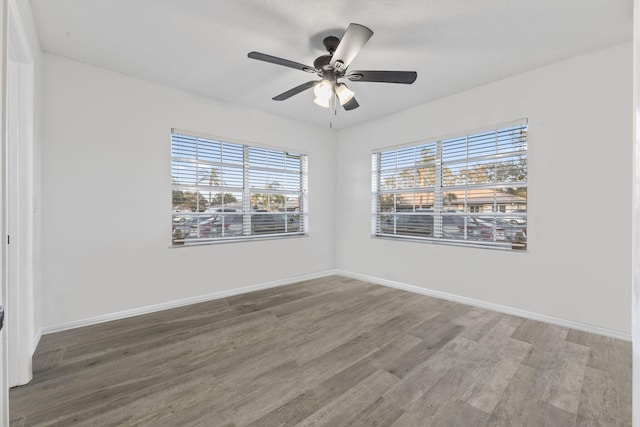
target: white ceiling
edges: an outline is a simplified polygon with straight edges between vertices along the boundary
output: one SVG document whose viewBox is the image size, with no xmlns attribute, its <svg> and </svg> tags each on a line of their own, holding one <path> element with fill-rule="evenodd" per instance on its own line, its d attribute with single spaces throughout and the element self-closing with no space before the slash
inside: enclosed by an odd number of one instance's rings
<svg viewBox="0 0 640 427">
<path fill-rule="evenodd" d="M 325 54 L 322 39 L 329 34 L 340 37 L 350 22 L 363 24 L 375 33 L 351 64 L 351 70 L 416 70 L 419 76 L 413 85 L 355 82 L 349 83 L 361 106 L 348 112 L 340 110 L 332 122 L 335 129 L 347 127 L 582 53 L 632 39 L 632 0 L 326 0 L 320 1 L 248 0 L 31 0 L 42 50 L 213 98 L 328 127 L 329 111 L 314 105 L 312 90 L 306 91 L 282 102 L 270 100 L 274 96 L 317 76 L 300 71 L 247 58 L 247 52 L 256 51 L 311 65 L 316 57 Z"/>
</svg>

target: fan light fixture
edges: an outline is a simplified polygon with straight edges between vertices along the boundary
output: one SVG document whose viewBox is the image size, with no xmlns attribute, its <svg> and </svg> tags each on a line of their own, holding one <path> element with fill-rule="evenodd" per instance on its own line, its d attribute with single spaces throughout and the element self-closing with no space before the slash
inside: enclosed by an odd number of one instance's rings
<svg viewBox="0 0 640 427">
<path fill-rule="evenodd" d="M 349 89 L 348 89 L 346 85 L 342 83 L 339 83 L 337 89 L 336 88 L 336 93 L 340 101 L 340 105 L 343 105 L 349 101 L 354 97 L 355 93 Z"/>
<path fill-rule="evenodd" d="M 315 96 L 314 103 L 325 108 L 330 108 L 330 99 L 334 95 L 331 82 L 323 80 L 314 86 L 314 92 Z M 339 83 L 336 88 L 335 93 L 339 101 L 340 105 L 343 105 L 349 101 L 354 97 L 355 93 L 349 89 L 344 83 Z"/>
<path fill-rule="evenodd" d="M 315 85 L 314 90 L 315 98 L 313 102 L 322 107 L 329 108 L 330 104 L 329 103 L 330 99 L 333 94 L 332 91 L 332 87 L 330 82 L 326 80 L 322 80 L 317 84 Z"/>
</svg>

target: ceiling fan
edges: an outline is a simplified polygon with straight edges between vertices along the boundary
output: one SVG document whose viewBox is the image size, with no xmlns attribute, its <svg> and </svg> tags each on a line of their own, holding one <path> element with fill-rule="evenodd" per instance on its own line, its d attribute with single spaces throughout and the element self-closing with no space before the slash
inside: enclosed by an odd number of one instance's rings
<svg viewBox="0 0 640 427">
<path fill-rule="evenodd" d="M 284 92 L 274 97 L 273 100 L 282 101 L 313 87 L 315 96 L 314 102 L 323 107 L 332 109 L 335 115 L 336 102 L 340 104 L 347 111 L 352 110 L 360 106 L 354 97 L 355 93 L 339 80 L 344 79 L 355 82 L 373 82 L 411 84 L 417 79 L 417 73 L 413 71 L 364 71 L 360 70 L 347 72 L 348 67 L 360 50 L 374 33 L 368 28 L 360 24 L 350 23 L 341 40 L 333 36 L 326 37 L 323 42 L 328 54 L 322 55 L 315 59 L 313 67 L 296 62 L 254 51 L 249 53 L 248 57 L 254 59 L 285 66 L 318 75 L 322 79 L 309 81 Z"/>
</svg>

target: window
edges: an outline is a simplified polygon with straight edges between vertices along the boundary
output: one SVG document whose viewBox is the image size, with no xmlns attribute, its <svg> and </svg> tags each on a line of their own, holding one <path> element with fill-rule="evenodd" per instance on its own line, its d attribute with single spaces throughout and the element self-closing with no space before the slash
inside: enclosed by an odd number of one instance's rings
<svg viewBox="0 0 640 427">
<path fill-rule="evenodd" d="M 172 166 L 172 245 L 179 245 L 305 234 L 307 219 L 306 199 L 307 191 L 307 156 L 303 154 L 218 140 L 213 138 L 194 136 L 173 130 L 171 138 Z"/>
<path fill-rule="evenodd" d="M 435 140 L 389 149 L 377 150 L 372 153 L 372 232 L 375 236 L 504 249 L 526 249 L 527 155 L 527 120 L 522 120 L 497 129 L 452 138 Z"/>
</svg>

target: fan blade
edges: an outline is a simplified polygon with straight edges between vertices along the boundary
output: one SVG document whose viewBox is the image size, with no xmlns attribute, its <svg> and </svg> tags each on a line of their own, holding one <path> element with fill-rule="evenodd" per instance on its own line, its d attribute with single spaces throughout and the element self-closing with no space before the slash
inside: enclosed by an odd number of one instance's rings
<svg viewBox="0 0 640 427">
<path fill-rule="evenodd" d="M 356 97 L 352 97 L 349 101 L 344 104 L 343 107 L 346 111 L 349 111 L 359 107 L 359 104 L 355 98 Z"/>
<path fill-rule="evenodd" d="M 250 58 L 267 62 L 288 67 L 293 68 L 312 73 L 316 73 L 318 71 L 313 67 L 309 66 L 299 63 L 281 58 L 265 54 L 258 52 L 249 52 L 248 57 Z"/>
<path fill-rule="evenodd" d="M 392 83 L 411 84 L 417 79 L 417 73 L 414 71 L 359 71 L 353 71 L 345 77 L 352 81 L 377 82 Z"/>
<path fill-rule="evenodd" d="M 273 100 L 280 101 L 286 100 L 292 96 L 297 94 L 316 85 L 320 81 L 309 81 L 304 83 L 285 92 L 272 98 Z"/>
<path fill-rule="evenodd" d="M 332 56 L 330 64 L 333 67 L 338 70 L 345 70 L 360 50 L 373 34 L 373 32 L 367 27 L 357 24 L 351 23 L 348 27 L 335 51 Z"/>
</svg>

